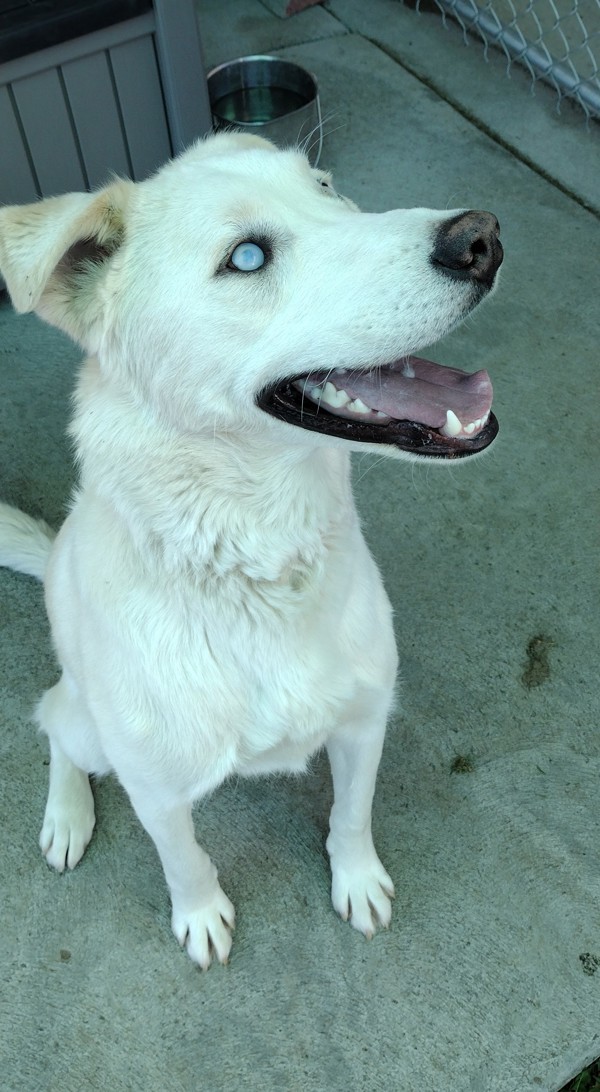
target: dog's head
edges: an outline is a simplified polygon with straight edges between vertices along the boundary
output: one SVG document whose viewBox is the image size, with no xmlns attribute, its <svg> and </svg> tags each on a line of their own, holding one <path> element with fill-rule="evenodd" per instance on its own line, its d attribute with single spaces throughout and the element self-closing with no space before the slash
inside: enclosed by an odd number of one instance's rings
<svg viewBox="0 0 600 1092">
<path fill-rule="evenodd" d="M 144 183 L 116 182 L 96 194 L 73 194 L 0 211 L 0 267 L 16 309 L 36 312 L 77 339 L 97 360 L 107 380 L 148 403 L 171 426 L 194 433 L 241 435 L 261 429 L 282 443 L 341 443 L 416 456 L 455 458 L 479 452 L 492 442 L 499 426 L 491 413 L 492 387 L 485 371 L 469 375 L 414 356 L 418 349 L 439 339 L 463 320 L 493 289 L 502 257 L 496 219 L 485 212 L 414 209 L 367 215 L 335 191 L 329 174 L 311 169 L 305 157 L 293 150 L 283 151 L 258 138 L 227 134 L 203 140 Z"/>
</svg>

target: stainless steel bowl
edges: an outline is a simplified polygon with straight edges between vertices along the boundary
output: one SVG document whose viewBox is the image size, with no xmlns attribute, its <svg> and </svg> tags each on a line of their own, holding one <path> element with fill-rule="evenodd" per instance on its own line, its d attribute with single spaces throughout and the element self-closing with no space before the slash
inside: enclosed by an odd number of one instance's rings
<svg viewBox="0 0 600 1092">
<path fill-rule="evenodd" d="M 239 58 L 216 67 L 208 73 L 207 79 L 214 129 L 233 129 L 264 136 L 281 147 L 304 146 L 314 167 L 318 164 L 322 146 L 322 122 L 317 82 L 313 75 L 297 64 L 271 56 L 257 55 Z"/>
</svg>

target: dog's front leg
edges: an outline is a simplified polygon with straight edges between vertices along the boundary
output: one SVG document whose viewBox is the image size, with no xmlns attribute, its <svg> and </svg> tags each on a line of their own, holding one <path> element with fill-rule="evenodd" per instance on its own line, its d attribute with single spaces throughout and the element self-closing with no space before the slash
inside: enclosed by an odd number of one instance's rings
<svg viewBox="0 0 600 1092">
<path fill-rule="evenodd" d="M 393 883 L 380 861 L 373 843 L 371 829 L 371 812 L 378 767 L 383 745 L 386 719 L 391 697 L 383 694 L 379 701 L 375 700 L 365 718 L 347 723 L 326 743 L 333 778 L 334 800 L 330 818 L 330 831 L 327 843 L 332 872 L 332 903 L 341 917 L 370 938 L 378 924 L 388 927 L 391 919 L 391 899 L 394 895 Z"/>
<path fill-rule="evenodd" d="M 128 787 L 129 795 L 137 815 L 154 842 L 160 857 L 172 900 L 172 929 L 180 944 L 185 945 L 191 958 L 205 970 L 209 967 L 213 952 L 221 963 L 226 963 L 232 944 L 231 930 L 234 926 L 234 907 L 221 888 L 217 876 L 217 869 L 206 852 L 196 842 L 190 804 L 169 806 L 156 800 L 156 793 L 146 789 Z"/>
</svg>

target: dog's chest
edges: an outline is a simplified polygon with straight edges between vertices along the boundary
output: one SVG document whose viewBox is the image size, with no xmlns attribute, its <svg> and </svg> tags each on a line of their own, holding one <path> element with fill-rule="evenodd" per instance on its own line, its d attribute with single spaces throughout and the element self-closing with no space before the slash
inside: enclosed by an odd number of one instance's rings
<svg viewBox="0 0 600 1092">
<path fill-rule="evenodd" d="M 275 580 L 255 580 L 243 572 L 225 577 L 188 574 L 169 578 L 159 570 L 142 574 L 122 549 L 111 552 L 112 539 L 105 539 L 101 550 L 96 537 L 74 558 L 63 548 L 65 578 L 77 584 L 82 607 L 78 627 L 54 627 L 63 660 L 76 666 L 71 668 L 97 719 L 107 750 L 112 736 L 126 736 L 149 770 L 167 766 L 178 780 L 182 776 L 194 794 L 232 774 L 301 769 L 340 722 L 352 715 L 352 704 L 365 684 L 365 662 L 382 661 L 380 645 L 388 631 L 384 610 L 378 609 L 380 581 L 356 523 L 351 520 L 342 533 L 330 538 L 320 555 L 303 565 L 291 560 Z"/>
<path fill-rule="evenodd" d="M 224 686 L 232 691 L 238 704 L 237 768 L 242 772 L 256 772 L 271 769 L 303 769 L 307 757 L 319 747 L 353 699 L 357 685 L 356 666 L 345 641 L 343 572 L 334 571 L 319 578 L 316 586 L 311 586 L 310 574 L 298 571 L 289 572 L 280 600 L 274 588 L 270 590 L 268 607 L 252 598 L 242 610 L 235 610 L 226 620 L 221 600 L 219 620 L 207 628 L 208 642 L 221 671 Z"/>
<path fill-rule="evenodd" d="M 247 728 L 240 739 L 239 760 L 241 772 L 256 772 L 274 769 L 303 769 L 308 756 L 319 748 L 352 702 L 357 688 L 356 667 L 340 639 L 338 627 L 341 618 L 320 612 L 311 618 L 298 620 L 296 627 L 289 627 L 271 642 L 258 641 L 253 661 L 238 662 L 238 677 L 246 689 Z"/>
</svg>

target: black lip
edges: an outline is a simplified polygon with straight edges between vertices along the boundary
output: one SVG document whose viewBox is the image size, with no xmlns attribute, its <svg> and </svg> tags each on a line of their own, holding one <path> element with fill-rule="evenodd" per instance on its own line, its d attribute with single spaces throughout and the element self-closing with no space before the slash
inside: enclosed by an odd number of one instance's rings
<svg viewBox="0 0 600 1092">
<path fill-rule="evenodd" d="M 300 428 L 351 441 L 389 445 L 416 456 L 443 459 L 457 459 L 481 452 L 493 442 L 499 431 L 498 419 L 491 413 L 487 422 L 481 431 L 472 437 L 449 438 L 434 429 L 417 422 L 391 420 L 388 424 L 376 425 L 338 417 L 307 399 L 294 385 L 300 377 L 295 377 L 265 389 L 259 394 L 256 401 L 259 408 L 280 420 Z"/>
</svg>

